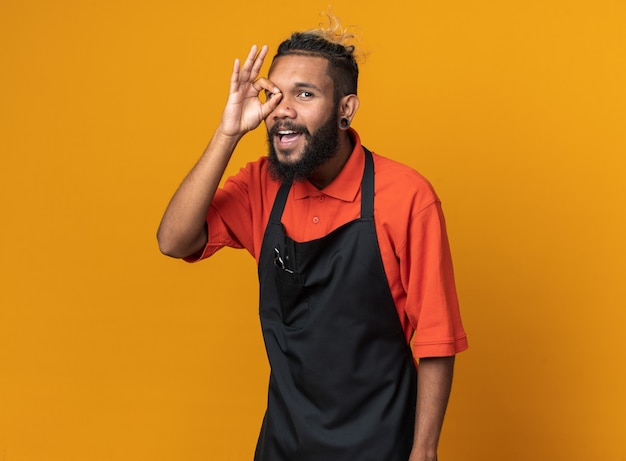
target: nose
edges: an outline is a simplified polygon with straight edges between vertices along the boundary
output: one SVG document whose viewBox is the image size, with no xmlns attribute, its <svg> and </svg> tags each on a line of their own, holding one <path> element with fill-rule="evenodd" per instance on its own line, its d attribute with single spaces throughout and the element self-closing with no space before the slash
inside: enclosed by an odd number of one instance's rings
<svg viewBox="0 0 626 461">
<path fill-rule="evenodd" d="M 271 117 L 275 120 L 283 119 L 288 118 L 292 118 L 292 119 L 296 117 L 296 112 L 293 108 L 294 105 L 292 100 L 283 94 L 282 98 L 275 109 L 271 114 Z"/>
</svg>

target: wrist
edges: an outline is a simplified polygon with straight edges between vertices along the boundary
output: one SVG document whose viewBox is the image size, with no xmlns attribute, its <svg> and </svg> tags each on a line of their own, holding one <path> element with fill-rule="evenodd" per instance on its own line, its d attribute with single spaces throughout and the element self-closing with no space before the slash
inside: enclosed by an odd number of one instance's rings
<svg viewBox="0 0 626 461">
<path fill-rule="evenodd" d="M 414 447 L 409 457 L 409 461 L 437 461 L 437 450 L 421 450 Z"/>
<path fill-rule="evenodd" d="M 246 133 L 233 133 L 232 130 L 226 129 L 223 124 L 220 124 L 215 131 L 214 136 L 215 140 L 226 145 L 230 145 L 234 148 L 244 135 Z"/>
</svg>

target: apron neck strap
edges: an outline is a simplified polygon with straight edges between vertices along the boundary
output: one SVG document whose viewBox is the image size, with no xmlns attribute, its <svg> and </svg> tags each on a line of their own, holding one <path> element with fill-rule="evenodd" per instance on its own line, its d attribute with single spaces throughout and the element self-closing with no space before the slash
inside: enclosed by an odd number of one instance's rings
<svg viewBox="0 0 626 461">
<path fill-rule="evenodd" d="M 374 214 L 374 172 L 373 157 L 371 153 L 367 148 L 363 146 L 365 157 L 365 165 L 361 185 L 361 219 L 373 218 Z"/>
</svg>

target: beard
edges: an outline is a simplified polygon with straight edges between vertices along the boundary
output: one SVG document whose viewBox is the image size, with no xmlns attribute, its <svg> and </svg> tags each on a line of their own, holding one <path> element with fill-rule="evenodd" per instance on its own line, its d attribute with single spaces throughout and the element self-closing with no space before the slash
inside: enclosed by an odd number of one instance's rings
<svg viewBox="0 0 626 461">
<path fill-rule="evenodd" d="M 268 131 L 269 159 L 269 171 L 273 179 L 285 182 L 303 181 L 309 178 L 317 168 L 336 155 L 338 148 L 338 138 L 339 128 L 337 122 L 338 109 L 333 112 L 326 122 L 311 135 L 306 127 L 294 124 L 288 121 L 284 123 L 278 123 Z M 273 140 L 279 130 L 292 130 L 300 132 L 305 136 L 306 142 L 301 159 L 294 163 L 282 163 L 278 158 Z"/>
</svg>

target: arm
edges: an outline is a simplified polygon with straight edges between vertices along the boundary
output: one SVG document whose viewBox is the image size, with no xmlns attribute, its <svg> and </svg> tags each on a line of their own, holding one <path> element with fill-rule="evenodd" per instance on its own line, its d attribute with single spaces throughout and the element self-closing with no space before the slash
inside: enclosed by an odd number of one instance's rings
<svg viewBox="0 0 626 461">
<path fill-rule="evenodd" d="M 455 356 L 449 357 L 420 358 L 418 369 L 418 381 L 416 415 L 414 442 L 409 461 L 437 461 L 437 447 L 451 388 Z"/>
<path fill-rule="evenodd" d="M 236 59 L 230 82 L 230 92 L 220 123 L 203 155 L 181 184 L 168 205 L 157 232 L 157 238 L 161 252 L 172 257 L 182 258 L 198 252 L 207 243 L 206 216 L 217 187 L 235 148 L 242 137 L 248 132 L 256 128 L 274 109 L 280 100 L 279 90 L 268 80 L 263 78 L 256 80 L 268 50 L 265 46 L 257 53 L 257 47 L 253 46 L 243 66 Z M 259 94 L 263 90 L 277 95 L 264 103 L 260 101 Z"/>
</svg>

